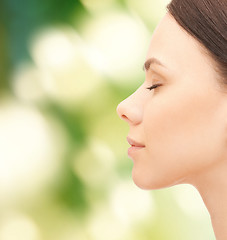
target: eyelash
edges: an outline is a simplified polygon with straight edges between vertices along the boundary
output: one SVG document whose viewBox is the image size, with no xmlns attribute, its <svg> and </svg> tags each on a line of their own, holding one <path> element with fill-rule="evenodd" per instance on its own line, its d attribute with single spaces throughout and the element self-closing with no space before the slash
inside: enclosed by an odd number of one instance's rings
<svg viewBox="0 0 227 240">
<path fill-rule="evenodd" d="M 156 88 L 162 85 L 160 84 L 155 84 L 151 86 L 147 88 L 147 89 L 151 91 L 151 90 Z"/>
</svg>

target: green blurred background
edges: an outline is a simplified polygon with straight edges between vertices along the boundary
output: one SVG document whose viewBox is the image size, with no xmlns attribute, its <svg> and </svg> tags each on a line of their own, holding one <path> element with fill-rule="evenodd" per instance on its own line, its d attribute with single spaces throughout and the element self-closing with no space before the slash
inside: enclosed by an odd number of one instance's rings
<svg viewBox="0 0 227 240">
<path fill-rule="evenodd" d="M 208 214 L 198 193 L 188 185 L 153 191 L 143 191 L 136 187 L 131 178 L 132 161 L 127 157 L 128 145 L 126 141 L 128 130 L 127 124 L 120 120 L 116 113 L 117 104 L 132 93 L 144 81 L 144 73 L 142 69 L 150 39 L 154 28 L 165 13 L 168 0 L 70 0 L 66 1 L 52 0 L 0 0 L 0 240 L 163 240 L 215 239 Z"/>
</svg>

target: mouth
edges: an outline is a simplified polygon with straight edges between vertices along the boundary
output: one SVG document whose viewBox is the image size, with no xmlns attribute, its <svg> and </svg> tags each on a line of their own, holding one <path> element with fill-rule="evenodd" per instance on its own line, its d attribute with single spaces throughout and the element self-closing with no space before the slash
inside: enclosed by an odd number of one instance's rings
<svg viewBox="0 0 227 240">
<path fill-rule="evenodd" d="M 127 140 L 129 144 L 133 147 L 142 147 L 140 148 L 145 147 L 145 145 L 141 143 L 137 142 L 129 137 L 127 137 Z"/>
<path fill-rule="evenodd" d="M 127 137 L 127 139 L 128 143 L 132 146 L 128 149 L 128 155 L 130 156 L 136 151 L 143 149 L 145 146 L 144 144 L 137 142 L 129 137 Z"/>
</svg>

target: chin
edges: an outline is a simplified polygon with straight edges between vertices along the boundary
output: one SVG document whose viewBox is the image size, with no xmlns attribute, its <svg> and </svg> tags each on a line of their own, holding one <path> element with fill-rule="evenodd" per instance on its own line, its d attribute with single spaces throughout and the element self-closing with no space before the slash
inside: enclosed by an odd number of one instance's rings
<svg viewBox="0 0 227 240">
<path fill-rule="evenodd" d="M 134 183 L 140 188 L 144 190 L 154 190 L 161 189 L 169 187 L 183 183 L 182 181 L 176 180 L 171 180 L 166 176 L 162 178 L 163 177 L 153 176 L 153 178 L 151 173 L 149 176 L 148 176 L 137 174 L 136 173 L 134 170 L 132 173 L 132 178 Z"/>
<path fill-rule="evenodd" d="M 155 190 L 163 188 L 167 187 L 161 182 L 153 179 L 149 179 L 144 176 L 139 176 L 134 173 L 133 172 L 132 177 L 133 181 L 135 184 L 136 185 L 141 189 L 146 190 Z"/>
</svg>

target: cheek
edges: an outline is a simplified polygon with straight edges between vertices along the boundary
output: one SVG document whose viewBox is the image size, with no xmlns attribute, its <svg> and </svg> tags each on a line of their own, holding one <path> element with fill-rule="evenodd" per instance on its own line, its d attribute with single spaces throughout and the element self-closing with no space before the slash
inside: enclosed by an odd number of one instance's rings
<svg viewBox="0 0 227 240">
<path fill-rule="evenodd" d="M 144 113 L 144 124 L 145 140 L 147 148 L 146 153 L 143 157 L 144 159 L 143 171 L 149 173 L 147 175 L 153 183 L 157 181 L 161 180 L 160 184 L 166 185 L 170 185 L 176 182 L 214 162 L 220 153 L 221 139 L 220 133 L 223 131 L 220 126 L 218 119 L 217 109 L 215 99 L 208 102 L 206 97 L 204 98 L 196 98 L 191 96 L 187 97 L 183 96 L 180 101 L 176 100 L 168 101 L 152 101 L 146 105 Z"/>
</svg>

